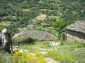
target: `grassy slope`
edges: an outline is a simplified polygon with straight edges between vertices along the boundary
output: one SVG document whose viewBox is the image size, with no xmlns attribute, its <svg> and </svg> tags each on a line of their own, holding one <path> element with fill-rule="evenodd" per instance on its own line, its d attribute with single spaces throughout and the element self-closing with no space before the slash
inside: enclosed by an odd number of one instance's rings
<svg viewBox="0 0 85 63">
<path fill-rule="evenodd" d="M 79 63 L 84 63 L 85 61 L 85 44 L 80 43 L 76 42 L 66 42 L 62 45 L 53 47 L 53 46 L 50 45 L 50 42 L 52 41 L 40 41 L 42 42 L 38 41 L 32 44 L 19 46 L 21 47 L 20 48 L 32 51 L 33 53 L 35 51 L 44 52 L 48 51 L 53 50 L 57 51 L 60 55 L 70 55 L 75 58 L 76 62 Z"/>
<path fill-rule="evenodd" d="M 85 44 L 80 43 L 76 42 L 67 42 L 65 41 L 63 45 L 57 46 L 54 47 L 50 45 L 50 42 L 53 42 L 51 41 L 38 41 L 30 44 L 20 45 L 19 49 L 20 48 L 24 50 L 24 51 L 28 50 L 26 51 L 30 50 L 32 52 L 37 52 L 35 51 L 42 52 L 53 51 L 51 50 L 56 51 L 57 51 L 56 54 L 58 51 L 58 54 L 66 56 L 64 55 L 70 55 L 75 58 L 76 62 L 74 63 L 85 63 Z M 7 60 L 8 58 L 12 60 L 12 59 L 11 55 L 4 53 L 0 51 L 0 59 L 1 57 L 0 61 L 3 63 L 4 63 L 5 60 L 7 63 L 11 63 L 12 61 Z M 51 56 L 46 55 L 46 57 L 50 57 Z M 53 56 L 52 58 L 54 59 Z M 56 56 L 56 55 L 55 54 L 55 56 Z M 57 60 L 57 59 L 56 58 L 56 60 Z"/>
</svg>

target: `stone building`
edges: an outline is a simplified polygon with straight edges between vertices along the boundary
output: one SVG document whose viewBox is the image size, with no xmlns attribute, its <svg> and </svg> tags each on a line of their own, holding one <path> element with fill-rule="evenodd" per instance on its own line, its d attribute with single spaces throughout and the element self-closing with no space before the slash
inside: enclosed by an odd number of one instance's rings
<svg viewBox="0 0 85 63">
<path fill-rule="evenodd" d="M 67 39 L 70 40 L 76 40 L 81 42 L 85 42 L 85 21 L 78 21 L 66 27 L 67 31 Z"/>
</svg>

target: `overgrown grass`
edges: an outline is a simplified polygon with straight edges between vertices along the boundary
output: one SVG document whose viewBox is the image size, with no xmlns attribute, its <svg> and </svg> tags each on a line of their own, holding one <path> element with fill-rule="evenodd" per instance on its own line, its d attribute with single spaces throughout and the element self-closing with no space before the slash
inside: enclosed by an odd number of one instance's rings
<svg viewBox="0 0 85 63">
<path fill-rule="evenodd" d="M 64 41 L 63 45 L 62 45 L 58 47 L 57 48 L 58 53 L 62 55 L 68 55 L 72 56 L 75 60 L 76 62 L 74 63 L 84 63 L 85 61 L 85 56 L 84 58 L 85 54 L 85 43 L 83 43 L 75 41 L 74 42 L 68 41 Z"/>
<path fill-rule="evenodd" d="M 30 50 L 32 52 L 36 51 L 43 52 L 41 51 L 45 51 L 50 48 L 51 48 L 51 45 L 49 43 L 52 41 L 37 41 L 31 44 L 29 43 L 30 44 L 20 45 L 20 49 L 23 48 L 21 49 Z"/>
<path fill-rule="evenodd" d="M 41 25 L 35 27 L 36 30 L 40 30 L 52 33 L 53 34 L 57 33 L 56 32 L 55 28 L 53 27 L 48 27 L 40 26 Z"/>
<path fill-rule="evenodd" d="M 27 53 L 25 52 L 20 52 L 20 50 L 17 50 L 19 51 L 15 51 L 13 54 L 9 54 L 5 52 L 1 52 L 0 50 L 0 63 L 46 63 L 45 57 L 41 54 L 38 52 L 36 52 L 32 53 L 28 51 Z"/>
<path fill-rule="evenodd" d="M 51 57 L 61 63 L 76 63 L 76 60 L 70 55 L 62 55 L 60 54 L 55 50 L 51 51 L 48 51 L 48 56 Z"/>
<path fill-rule="evenodd" d="M 16 52 L 13 56 L 13 58 L 16 60 L 13 62 L 18 63 L 46 63 L 45 57 L 41 54 L 38 52 L 30 53 L 32 52 L 25 53 L 27 52 L 21 52 L 20 51 Z"/>
<path fill-rule="evenodd" d="M 34 43 L 30 43 L 26 44 L 23 45 L 23 44 L 19 46 L 19 49 L 21 49 L 27 54 L 29 50 L 31 52 L 29 53 L 34 53 L 35 55 L 35 51 L 39 52 L 40 53 L 45 52 L 47 53 L 43 54 L 45 58 L 48 57 L 52 58 L 57 61 L 61 63 L 85 63 L 85 44 L 83 43 L 78 42 L 74 41 L 75 42 L 68 41 L 64 41 L 63 46 L 62 44 L 58 46 L 52 46 L 49 44 L 53 41 L 35 41 Z M 13 57 L 13 56 L 7 53 L 4 53 L 0 51 L 0 63 L 6 63 L 4 62 L 9 63 L 13 63 L 14 62 Z M 11 61 L 7 60 L 10 59 L 11 59 Z M 33 59 L 32 56 L 31 59 Z"/>
<path fill-rule="evenodd" d="M 75 42 L 68 41 L 64 41 L 63 45 L 57 46 L 52 46 L 49 44 L 53 41 L 38 41 L 33 44 L 28 45 L 20 46 L 20 48 L 30 50 L 33 52 L 36 51 L 43 52 L 47 52 L 52 51 L 50 53 L 46 53 L 45 56 L 51 57 L 57 61 L 60 61 L 62 63 L 84 63 L 85 61 L 85 56 L 84 58 L 85 54 L 85 44 L 84 43 L 73 41 Z M 82 58 L 83 58 L 83 59 L 82 60 Z"/>
<path fill-rule="evenodd" d="M 12 54 L 10 54 L 0 50 L 0 63 L 14 63 L 13 57 Z"/>
</svg>

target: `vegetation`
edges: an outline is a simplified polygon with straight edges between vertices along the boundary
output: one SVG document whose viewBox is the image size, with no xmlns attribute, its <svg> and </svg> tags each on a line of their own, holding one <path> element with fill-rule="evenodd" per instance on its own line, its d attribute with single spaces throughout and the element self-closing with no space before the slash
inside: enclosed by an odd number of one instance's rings
<svg viewBox="0 0 85 63">
<path fill-rule="evenodd" d="M 28 37 L 16 37 L 18 38 L 14 39 L 14 42 L 12 43 L 20 45 L 21 44 L 27 44 L 32 43 L 37 40 L 30 37 L 26 36 Z"/>
<path fill-rule="evenodd" d="M 31 43 L 28 44 L 20 45 L 18 51 L 17 51 L 12 54 L 10 54 L 3 52 L 0 51 L 0 59 L 1 57 L 0 62 L 2 63 L 6 63 L 4 62 L 11 63 L 16 63 L 16 62 L 20 63 L 18 62 L 23 63 L 27 63 L 31 62 L 29 63 L 33 62 L 36 63 L 34 62 L 40 63 L 38 62 L 42 63 L 46 63 L 48 61 L 44 60 L 49 57 L 49 58 L 53 58 L 53 59 L 57 61 L 55 62 L 64 63 L 77 63 L 75 62 L 80 63 L 84 63 L 85 62 L 84 57 L 85 59 L 84 55 L 85 57 L 85 44 L 83 43 L 78 42 L 74 41 L 76 42 L 65 41 L 63 45 L 56 46 L 52 46 L 50 45 L 51 41 L 36 41 L 36 42 L 29 44 Z M 10 61 L 8 60 L 11 59 Z"/>
<path fill-rule="evenodd" d="M 34 62 L 39 63 L 46 63 L 46 60 L 45 59 L 40 53 L 36 52 L 32 54 L 30 53 L 26 54 L 28 53 L 20 52 L 19 51 L 15 53 L 13 57 L 15 59 L 14 63 L 36 63 Z"/>
<path fill-rule="evenodd" d="M 84 15 L 85 11 L 84 13 L 84 1 L 82 0 L 83 1 L 77 0 L 78 1 L 73 0 L 67 1 L 69 0 L 35 0 L 37 1 L 33 0 L 23 0 L 25 1 L 21 0 L 16 1 L 18 0 L 13 1 L 11 0 L 5 0 L 7 1 L 0 0 L 0 10 L 1 8 L 0 13 L 0 22 L 5 21 L 9 21 L 13 23 L 9 26 L 7 26 L 11 28 L 9 29 L 12 30 L 13 36 L 16 32 L 18 27 L 25 27 L 30 24 L 34 24 L 38 25 L 44 22 L 45 24 L 49 24 L 49 26 L 52 26 L 52 23 L 58 20 L 58 22 L 61 18 L 61 20 L 64 19 L 66 23 L 67 22 L 72 23 L 77 20 L 84 20 L 85 16 Z M 39 13 L 45 14 L 47 16 L 45 20 L 45 21 L 42 22 L 37 20 L 38 21 L 34 23 L 33 18 L 35 21 L 35 18 L 39 15 L 41 14 Z"/>
<path fill-rule="evenodd" d="M 57 51 L 53 50 L 54 51 L 48 51 L 48 55 L 61 63 L 76 63 L 75 59 L 73 58 L 69 55 L 60 55 Z"/>
<path fill-rule="evenodd" d="M 4 56 L 0 55 L 0 62 L 3 63 L 36 63 L 34 62 L 39 63 L 46 63 L 45 57 L 38 52 L 36 52 L 32 54 L 32 53 L 28 51 L 28 53 L 17 51 L 12 55 L 11 55 L 7 53 L 1 52 L 3 53 L 0 52 L 2 54 L 4 54 Z M 10 62 L 9 60 L 10 58 Z"/>
<path fill-rule="evenodd" d="M 65 34 L 66 32 L 65 28 L 69 23 L 65 21 L 61 20 L 62 21 L 58 21 L 54 23 L 54 26 L 56 30 L 58 35 L 58 39 L 61 40 L 65 40 L 65 36 L 67 34 Z"/>
<path fill-rule="evenodd" d="M 34 44 L 27 45 L 23 45 L 23 47 L 21 44 L 20 49 L 21 47 L 24 51 L 24 48 L 26 50 L 30 50 L 31 52 L 38 51 L 43 54 L 44 54 L 45 57 L 50 57 L 61 63 L 77 63 L 75 62 L 80 63 L 81 63 L 85 62 L 84 58 L 84 54 L 85 44 L 83 43 L 78 42 L 74 41 L 75 42 L 67 41 L 62 42 L 65 44 L 57 46 L 52 46 L 50 45 L 51 41 L 36 41 L 38 42 L 34 42 Z M 81 59 L 82 57 L 83 59 L 84 60 Z M 78 54 L 78 52 L 79 52 L 79 53 Z"/>
<path fill-rule="evenodd" d="M 55 42 L 59 42 L 62 44 L 58 46 L 52 46 L 49 44 L 53 41 L 44 41 L 36 40 L 32 38 L 25 36 L 27 37 L 19 37 L 15 39 L 13 45 L 17 45 L 18 43 L 19 49 L 19 50 L 10 54 L 6 53 L 2 51 L 0 51 L 0 63 L 47 63 L 47 61 L 45 60 L 47 57 L 51 58 L 57 62 L 64 63 L 85 63 L 85 44 L 75 41 L 68 41 L 64 40 L 66 37 L 66 30 L 65 28 L 66 26 L 75 22 L 78 20 L 85 20 L 85 1 L 83 0 L 0 0 L 0 32 L 5 27 L 7 27 L 9 30 L 11 34 L 11 36 L 14 36 L 14 34 L 24 31 L 24 30 L 28 31 L 36 31 L 34 30 L 41 31 L 45 31 L 53 34 L 57 37 L 54 38 L 58 38 L 58 40 L 54 40 Z M 20 52 L 21 48 L 23 51 L 24 52 Z M 33 26 L 33 27 L 31 26 L 32 24 Z M 30 50 L 30 52 L 27 51 Z M 36 51 L 38 52 L 35 52 Z M 42 54 L 43 53 L 45 54 Z"/>
</svg>

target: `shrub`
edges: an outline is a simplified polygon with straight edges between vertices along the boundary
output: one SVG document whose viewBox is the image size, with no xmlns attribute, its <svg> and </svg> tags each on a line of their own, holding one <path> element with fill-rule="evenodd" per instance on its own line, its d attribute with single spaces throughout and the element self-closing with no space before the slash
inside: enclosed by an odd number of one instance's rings
<svg viewBox="0 0 85 63">
<path fill-rule="evenodd" d="M 18 45 L 22 44 L 26 44 L 29 43 L 27 44 L 34 43 L 35 39 L 34 39 L 30 37 L 26 37 L 28 36 L 24 37 L 18 37 L 14 39 L 15 44 L 20 44 Z"/>
<path fill-rule="evenodd" d="M 5 52 L 1 52 L 0 50 L 0 63 L 46 63 L 45 57 L 39 53 L 37 52 L 34 53 L 28 52 L 29 53 L 25 52 L 20 52 L 20 50 L 16 51 L 15 50 L 14 54 L 9 54 Z"/>
<path fill-rule="evenodd" d="M 27 52 L 29 53 L 21 52 L 17 51 L 14 55 L 15 63 L 46 63 L 45 57 L 42 56 L 44 55 L 41 55 L 41 54 L 37 52 L 33 53 Z"/>
<path fill-rule="evenodd" d="M 58 39 L 61 40 L 65 40 L 66 38 L 66 31 L 65 27 L 69 24 L 69 22 L 64 20 L 60 20 L 55 22 L 54 23 L 53 25 L 58 35 Z"/>
</svg>

